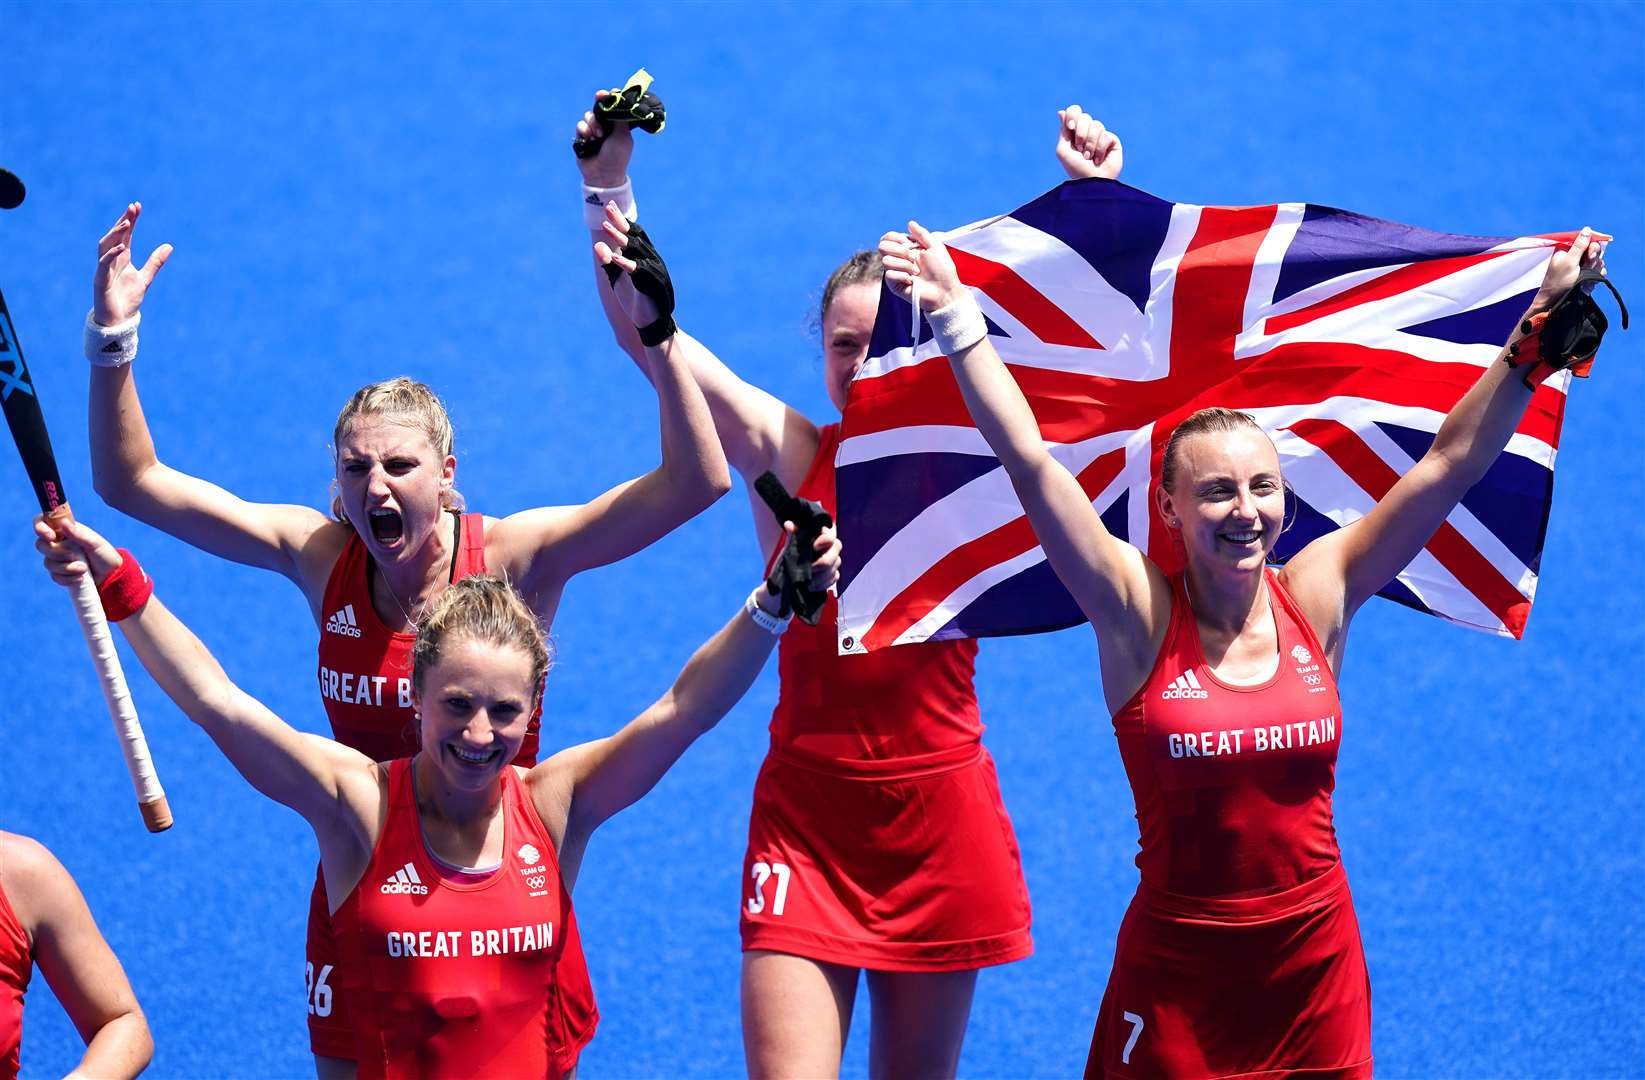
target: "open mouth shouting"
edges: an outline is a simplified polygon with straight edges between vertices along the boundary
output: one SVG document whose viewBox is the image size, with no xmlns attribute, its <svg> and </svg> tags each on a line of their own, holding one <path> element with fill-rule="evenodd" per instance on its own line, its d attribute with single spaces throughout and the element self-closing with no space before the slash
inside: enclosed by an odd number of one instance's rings
<svg viewBox="0 0 1645 1080">
<path fill-rule="evenodd" d="M 373 539 L 380 545 L 386 548 L 394 548 L 404 537 L 403 517 L 395 510 L 383 508 L 369 510 L 368 515 L 368 522 Z"/>
</svg>

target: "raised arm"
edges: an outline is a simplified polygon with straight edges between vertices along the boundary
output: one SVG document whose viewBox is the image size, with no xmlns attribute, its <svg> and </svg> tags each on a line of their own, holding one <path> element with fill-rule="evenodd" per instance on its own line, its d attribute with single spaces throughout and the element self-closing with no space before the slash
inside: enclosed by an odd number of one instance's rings
<svg viewBox="0 0 1645 1080">
<path fill-rule="evenodd" d="M 324 574 L 336 552 L 315 552 L 329 519 L 309 506 L 248 503 L 215 484 L 173 469 L 159 460 L 138 396 L 130 355 L 134 354 L 139 313 L 148 288 L 172 252 L 171 244 L 160 245 L 141 268 L 133 266 L 130 252 L 141 205 L 132 202 L 100 242 L 88 339 L 101 359 L 90 367 L 89 428 L 94 487 L 108 505 L 221 558 L 280 572 L 306 589 L 323 587 Z"/>
<path fill-rule="evenodd" d="M 1520 422 L 1534 393 L 1524 385 L 1523 373 L 1505 363 L 1506 347 L 1447 415 L 1427 452 L 1363 518 L 1313 541 L 1289 561 L 1283 572 L 1288 586 L 1309 617 L 1323 644 L 1338 662 L 1348 623 L 1360 606 L 1410 563 L 1465 495 L 1481 479 L 1501 453 Z M 1521 322 L 1548 310 L 1570 291 L 1584 266 L 1603 269 L 1603 243 L 1585 228 L 1566 250 L 1556 252 L 1550 261 L 1543 282 Z M 1507 344 L 1514 345 L 1521 337 L 1518 323 Z"/>
<path fill-rule="evenodd" d="M 153 1046 L 149 1028 L 123 969 L 100 932 L 73 878 L 46 848 L 32 839 L 0 832 L 0 883 L 31 943 L 31 956 L 86 1044 L 86 1051 L 70 1077 L 131 1078 L 140 1074 L 152 1058 Z"/>
<path fill-rule="evenodd" d="M 817 428 L 809 419 L 765 391 L 742 380 L 702 343 L 681 330 L 675 337 L 690 372 L 707 401 L 723 450 L 732 468 L 748 481 L 768 470 L 776 471 L 789 487 L 797 487 L 818 446 Z M 635 142 L 627 124 L 617 123 L 595 156 L 577 161 L 583 177 L 585 206 L 598 210 L 608 202 L 616 202 L 617 210 L 608 220 L 634 220 L 637 212 L 628 170 Z M 647 377 L 655 381 L 633 323 L 609 287 L 599 262 L 594 267 L 596 292 L 618 343 Z M 605 218 L 591 212 L 585 218 L 596 241 L 606 240 Z M 587 135 L 595 120 L 591 111 L 577 123 L 577 135 Z"/>
<path fill-rule="evenodd" d="M 585 569 L 618 561 L 648 546 L 714 502 L 730 488 L 730 480 L 707 405 L 684 360 L 672 324 L 672 290 L 665 267 L 647 242 L 644 255 L 637 249 L 628 253 L 647 260 L 644 268 L 622 252 L 626 234 L 613 227 L 610 242 L 597 242 L 596 259 L 618 271 L 606 288 L 618 296 L 632 327 L 657 327 L 655 344 L 644 346 L 647 364 L 657 391 L 662 461 L 655 470 L 611 489 L 583 506 L 529 511 L 502 520 L 489 546 L 525 592 L 538 597 L 560 587 L 569 577 Z M 635 275 L 638 271 L 642 286 L 652 290 L 652 296 L 635 288 Z"/>
<path fill-rule="evenodd" d="M 327 867 L 328 882 L 333 880 L 333 860 L 341 867 L 357 856 L 362 873 L 380 815 L 378 767 L 361 753 L 331 740 L 295 730 L 234 684 L 194 633 L 152 595 L 133 612 L 113 611 L 127 640 L 151 677 L 181 710 L 210 737 L 253 788 L 300 813 L 315 829 Z M 101 589 L 117 569 L 143 583 L 148 579 L 103 537 L 80 522 L 69 523 L 60 533 L 43 519 L 36 519 L 37 547 L 56 582 L 71 587 L 80 575 L 90 572 Z M 144 588 L 122 593 L 140 603 Z"/>
<path fill-rule="evenodd" d="M 762 668 L 781 631 L 778 614 L 780 599 L 770 595 L 762 582 L 745 606 L 693 655 L 666 694 L 612 736 L 569 748 L 537 766 L 530 775 L 540 810 L 551 832 L 561 828 L 561 863 L 573 873 L 589 836 L 602 822 L 644 796 L 698 737 L 714 727 L 747 691 Z M 832 529 L 825 529 L 817 540 L 810 585 L 817 590 L 831 588 L 837 580 L 841 547 Z M 757 606 L 762 615 L 755 615 L 748 607 Z"/>
<path fill-rule="evenodd" d="M 880 245 L 889 284 L 906 298 L 917 274 L 919 299 L 946 354 L 973 421 L 1001 462 L 1051 564 L 1098 634 L 1105 686 L 1139 685 L 1161 643 L 1170 609 L 1170 589 L 1163 575 L 1137 548 L 1110 535 L 1076 478 L 1048 452 L 1028 401 L 986 335 L 982 314 L 967 288 L 961 284 L 945 245 L 917 223 L 911 221 L 909 234 L 887 232 Z"/>
</svg>

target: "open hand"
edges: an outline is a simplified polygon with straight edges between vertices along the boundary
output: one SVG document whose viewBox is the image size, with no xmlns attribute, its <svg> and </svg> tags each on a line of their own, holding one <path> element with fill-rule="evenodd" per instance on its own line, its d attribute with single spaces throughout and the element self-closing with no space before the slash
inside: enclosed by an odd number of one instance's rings
<svg viewBox="0 0 1645 1080">
<path fill-rule="evenodd" d="M 1072 104 L 1058 112 L 1059 122 L 1056 156 L 1071 179 L 1093 177 L 1117 179 L 1123 168 L 1123 148 L 1117 135 L 1106 129 L 1101 121 L 1083 111 L 1079 105 Z"/>
<path fill-rule="evenodd" d="M 122 562 L 122 558 L 114 546 L 92 529 L 76 521 L 57 522 L 42 516 L 35 518 L 36 548 L 42 555 L 45 568 L 54 580 L 63 586 L 72 587 L 89 571 L 96 583 L 101 584 Z"/>
<path fill-rule="evenodd" d="M 131 256 L 134 228 L 141 211 L 141 203 L 134 202 L 129 204 L 117 222 L 99 241 L 99 259 L 94 280 L 94 319 L 100 325 L 113 326 L 138 313 L 148 288 L 173 251 L 172 244 L 161 244 L 140 269 L 133 266 Z"/>
</svg>

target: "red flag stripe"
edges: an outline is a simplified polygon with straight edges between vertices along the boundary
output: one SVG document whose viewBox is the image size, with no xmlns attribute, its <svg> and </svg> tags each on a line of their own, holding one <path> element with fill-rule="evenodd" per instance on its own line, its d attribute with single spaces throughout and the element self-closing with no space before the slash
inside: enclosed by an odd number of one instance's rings
<svg viewBox="0 0 1645 1080">
<path fill-rule="evenodd" d="M 1442 523 L 1424 547 L 1507 627 L 1516 639 L 1522 637 L 1530 604 L 1516 586 L 1448 522 Z M 1332 419 L 1300 419 L 1286 429 L 1320 449 L 1374 500 L 1381 501 L 1400 476 L 1347 426 Z"/>
<path fill-rule="evenodd" d="M 1037 546 L 1039 542 L 1025 515 L 953 549 L 882 608 L 880 616 L 862 639 L 863 646 L 870 651 L 890 645 L 911 626 L 965 583 L 987 568 L 1015 557 Z M 1097 457 L 1076 477 L 1088 499 L 1094 500 L 1122 469 L 1126 455 L 1123 447 Z"/>
<path fill-rule="evenodd" d="M 1296 311 L 1269 317 L 1263 326 L 1266 333 L 1277 334 L 1310 321 L 1354 307 L 1408 292 L 1422 285 L 1475 265 L 1500 257 L 1508 252 L 1492 251 L 1478 254 L 1425 261 L 1403 267 Z"/>
<path fill-rule="evenodd" d="M 1237 208 L 1210 207 L 1202 208 L 1194 237 L 1177 268 L 1173 291 L 1170 349 L 1170 384 L 1178 392 L 1126 426 L 1138 427 L 1152 419 L 1161 419 L 1209 387 L 1221 383 L 1235 373 L 1234 342 L 1244 323 L 1244 311 L 1258 252 L 1279 211 L 1277 205 Z M 1171 534 L 1150 498 L 1148 549 L 1170 571 L 1173 548 Z M 1152 432 L 1152 475 L 1157 482 L 1159 459 L 1170 430 L 1182 417 L 1176 415 L 1169 426 L 1156 422 Z"/>
<path fill-rule="evenodd" d="M 1041 341 L 1054 345 L 1100 350 L 1105 347 L 1093 338 L 1071 317 L 1008 266 L 951 246 L 950 252 L 962 283 L 979 288 L 1008 312 Z"/>
<path fill-rule="evenodd" d="M 1279 407 L 1332 397 L 1358 397 L 1446 414 L 1478 379 L 1481 370 L 1470 365 L 1420 361 L 1403 354 L 1353 344 L 1312 342 L 1283 345 L 1248 362 L 1223 368 L 1220 379 L 1179 376 L 1144 383 L 1012 364 L 1009 369 L 1035 412 L 1043 438 L 1058 443 L 1079 442 L 1100 432 L 1139 427 L 1176 411 L 1214 405 L 1235 408 Z M 947 361 L 934 359 L 855 384 L 845 439 L 908 426 L 972 426 L 971 419 Z M 1539 390 L 1516 430 L 1557 447 L 1565 395 L 1549 387 Z M 1161 444 L 1180 416 L 1160 425 Z"/>
</svg>

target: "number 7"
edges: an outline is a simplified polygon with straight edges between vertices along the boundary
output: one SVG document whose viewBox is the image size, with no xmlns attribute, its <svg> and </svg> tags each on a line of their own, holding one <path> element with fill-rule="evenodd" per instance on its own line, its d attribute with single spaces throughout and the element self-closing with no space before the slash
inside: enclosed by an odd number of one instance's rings
<svg viewBox="0 0 1645 1080">
<path fill-rule="evenodd" d="M 1132 1051 L 1144 1027 L 1144 1020 L 1140 1015 L 1127 1011 L 1122 1014 L 1125 1021 L 1134 1025 L 1129 1037 L 1122 1051 L 1122 1064 L 1129 1064 Z"/>
</svg>

